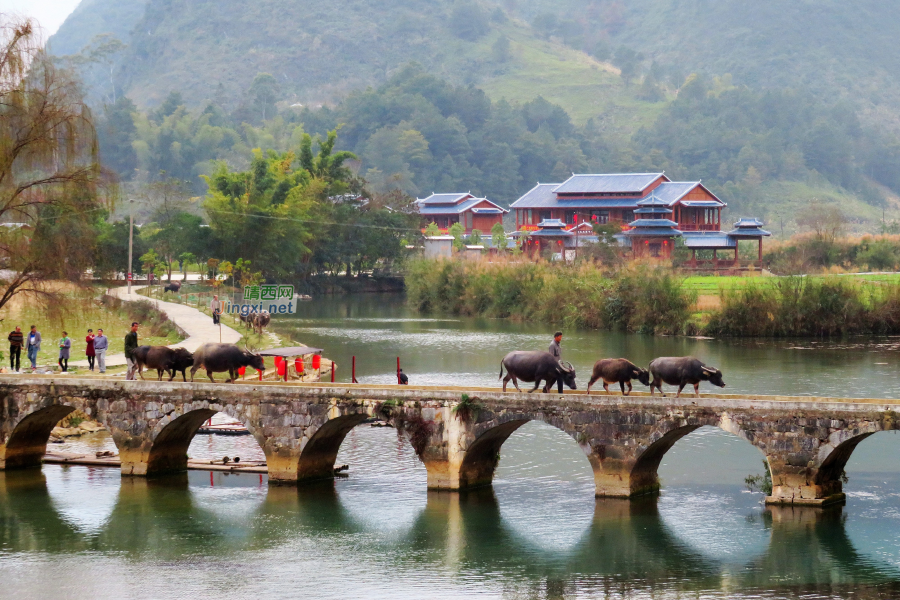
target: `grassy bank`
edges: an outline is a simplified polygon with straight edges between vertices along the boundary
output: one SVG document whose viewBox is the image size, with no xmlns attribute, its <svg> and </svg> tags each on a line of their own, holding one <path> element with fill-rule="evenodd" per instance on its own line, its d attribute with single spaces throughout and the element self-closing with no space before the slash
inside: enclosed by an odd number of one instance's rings
<svg viewBox="0 0 900 600">
<path fill-rule="evenodd" d="M 634 264 L 619 270 L 603 271 L 590 264 L 574 266 L 528 261 L 471 262 L 454 260 L 438 261 L 420 260 L 411 262 L 406 280 L 409 305 L 418 311 L 541 321 L 567 327 L 580 327 L 660 334 L 701 334 L 732 336 L 817 336 L 900 333 L 900 277 L 893 275 L 790 277 L 684 277 L 668 268 Z"/>
<path fill-rule="evenodd" d="M 88 327 L 95 330 L 102 328 L 109 339 L 109 355 L 124 352 L 124 337 L 129 330 L 131 322 L 136 321 L 142 323 L 140 338 L 142 344 L 165 345 L 177 342 L 182 339 L 177 329 L 164 313 L 158 311 L 148 302 L 125 303 L 115 298 L 103 295 L 105 288 L 80 288 L 66 284 L 59 284 L 58 289 L 63 300 L 49 306 L 30 296 L 17 296 L 0 311 L 4 334 L 3 361 L 0 365 L 8 367 L 8 355 L 5 338 L 18 325 L 26 335 L 31 325 L 36 325 L 43 339 L 38 361 L 39 365 L 55 365 L 58 357 L 57 341 L 62 337 L 62 332 L 67 331 L 72 341 L 70 356 L 72 361 L 85 359 L 86 337 Z M 22 360 L 25 364 L 27 360 L 23 349 Z"/>
<path fill-rule="evenodd" d="M 607 328 L 646 333 L 673 334 L 694 332 L 698 326 L 692 316 L 696 293 L 686 288 L 681 279 L 670 272 L 646 266 L 633 266 L 611 274 L 602 272 L 590 264 L 573 267 L 526 261 L 475 262 L 418 260 L 411 262 L 406 280 L 408 303 L 420 312 L 439 312 L 530 320 L 536 319 L 569 327 Z"/>
</svg>

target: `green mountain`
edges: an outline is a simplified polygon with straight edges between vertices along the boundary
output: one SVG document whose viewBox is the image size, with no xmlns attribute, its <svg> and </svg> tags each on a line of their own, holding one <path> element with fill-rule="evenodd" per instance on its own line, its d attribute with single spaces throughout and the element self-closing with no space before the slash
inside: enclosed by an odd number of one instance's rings
<svg viewBox="0 0 900 600">
<path fill-rule="evenodd" d="M 338 4 L 286 0 L 85 0 L 49 42 L 56 54 L 72 54 L 107 32 L 127 45 L 85 74 L 99 103 L 126 96 L 136 104 L 107 109 L 106 139 L 127 178 L 137 168 L 148 174 L 160 169 L 183 174 L 194 179 L 214 157 L 238 163 L 250 147 L 270 145 L 286 149 L 296 127 L 318 134 L 343 123 L 339 146 L 360 154 L 360 174 L 382 182 L 403 181 L 404 192 L 417 193 L 450 186 L 493 194 L 507 202 L 539 180 L 563 176 L 569 168 L 596 170 L 664 169 L 673 178 L 703 179 L 737 210 L 780 219 L 800 203 L 815 201 L 838 204 L 864 228 L 871 228 L 884 207 L 894 211 L 900 186 L 900 49 L 891 42 L 900 32 L 900 17 L 885 0 L 782 0 L 508 0 L 349 0 Z M 473 87 L 484 91 L 492 102 L 485 108 L 476 102 Z M 109 124 L 128 121 L 135 108 L 142 112 L 127 129 Z M 534 120 L 533 114 L 554 115 L 555 105 L 566 115 Z"/>
</svg>

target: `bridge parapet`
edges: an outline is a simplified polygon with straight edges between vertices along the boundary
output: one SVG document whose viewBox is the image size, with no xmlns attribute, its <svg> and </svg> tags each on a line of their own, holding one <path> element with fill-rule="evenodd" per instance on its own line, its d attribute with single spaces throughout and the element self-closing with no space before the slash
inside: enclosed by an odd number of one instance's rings
<svg viewBox="0 0 900 600">
<path fill-rule="evenodd" d="M 186 469 L 186 451 L 199 426 L 216 412 L 223 412 L 244 423 L 265 452 L 271 483 L 290 483 L 332 477 L 336 455 L 347 432 L 373 415 L 390 421 L 409 442 L 427 469 L 429 489 L 460 490 L 491 484 L 502 444 L 520 426 L 531 420 L 543 421 L 569 434 L 584 452 L 594 471 L 597 497 L 631 497 L 659 491 L 657 470 L 663 456 L 679 439 L 702 426 L 717 426 L 748 441 L 765 455 L 774 481 L 769 503 L 821 505 L 843 499 L 841 473 L 858 442 L 878 431 L 900 429 L 900 402 L 892 400 L 857 400 L 713 395 L 694 398 L 572 394 L 530 394 L 486 389 L 343 385 L 244 383 L 238 385 L 166 382 L 130 382 L 71 378 L 63 380 L 46 377 L 0 377 L 0 470 L 40 465 L 52 426 L 76 407 L 108 426 L 119 450 L 123 475 L 143 476 Z M 464 410 L 455 411 L 463 393 L 472 398 Z"/>
</svg>

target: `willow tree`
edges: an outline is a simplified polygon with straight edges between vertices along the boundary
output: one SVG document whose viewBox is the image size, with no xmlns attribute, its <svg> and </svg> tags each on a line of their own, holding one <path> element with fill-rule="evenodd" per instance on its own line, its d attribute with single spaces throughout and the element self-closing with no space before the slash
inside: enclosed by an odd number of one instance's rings
<svg viewBox="0 0 900 600">
<path fill-rule="evenodd" d="M 0 225 L 0 309 L 16 295 L 22 293 L 45 296 L 49 293 L 46 281 L 53 279 L 79 279 L 91 262 L 93 244 L 93 225 L 101 217 L 99 186 L 101 179 L 95 130 L 77 80 L 71 72 L 56 65 L 42 48 L 36 25 L 31 20 L 14 18 L 0 14 Z"/>
</svg>

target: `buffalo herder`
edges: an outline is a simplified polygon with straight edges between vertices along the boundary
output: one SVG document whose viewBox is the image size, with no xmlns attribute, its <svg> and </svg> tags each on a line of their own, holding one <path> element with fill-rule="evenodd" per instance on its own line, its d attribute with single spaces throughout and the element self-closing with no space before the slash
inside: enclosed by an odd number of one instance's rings
<svg viewBox="0 0 900 600">
<path fill-rule="evenodd" d="M 557 361 L 561 361 L 561 350 L 562 332 L 558 331 L 554 333 L 553 340 L 549 346 L 549 352 Z M 563 395 L 563 378 L 558 376 L 557 381 L 558 393 Z"/>
</svg>

